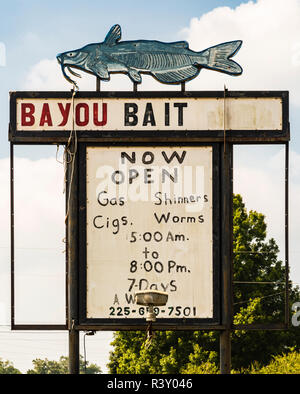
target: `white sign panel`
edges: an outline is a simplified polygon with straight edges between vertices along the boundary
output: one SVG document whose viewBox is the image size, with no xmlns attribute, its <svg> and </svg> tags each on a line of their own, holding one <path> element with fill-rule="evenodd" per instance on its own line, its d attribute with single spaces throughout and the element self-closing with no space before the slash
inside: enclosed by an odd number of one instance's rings
<svg viewBox="0 0 300 394">
<path fill-rule="evenodd" d="M 147 131 L 188 130 L 192 131 L 211 130 L 224 130 L 224 114 L 225 112 L 227 130 L 282 130 L 283 118 L 282 97 L 254 97 L 226 98 L 226 103 L 224 107 L 224 98 L 206 98 L 193 97 L 178 98 L 107 98 L 74 98 L 74 109 L 71 98 L 16 98 L 16 131 L 66 131 L 73 129 L 80 131 L 86 130 L 93 131 L 120 131 L 143 130 Z"/>
<path fill-rule="evenodd" d="M 189 147 L 87 147 L 86 171 L 87 205 L 86 209 L 87 241 L 86 302 L 87 318 L 94 319 L 145 318 L 145 307 L 134 304 L 135 291 L 153 289 L 167 292 L 169 296 L 167 306 L 156 308 L 157 318 L 213 318 L 213 221 L 212 202 L 213 198 L 212 165 L 213 152 L 211 146 Z"/>
</svg>

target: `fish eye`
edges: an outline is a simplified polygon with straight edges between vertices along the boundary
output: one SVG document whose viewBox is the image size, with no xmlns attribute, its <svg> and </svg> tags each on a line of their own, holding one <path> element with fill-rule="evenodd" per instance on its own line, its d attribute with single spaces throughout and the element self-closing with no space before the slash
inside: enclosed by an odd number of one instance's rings
<svg viewBox="0 0 300 394">
<path fill-rule="evenodd" d="M 69 57 L 73 57 L 77 54 L 75 52 L 71 52 L 69 53 L 68 54 Z"/>
</svg>

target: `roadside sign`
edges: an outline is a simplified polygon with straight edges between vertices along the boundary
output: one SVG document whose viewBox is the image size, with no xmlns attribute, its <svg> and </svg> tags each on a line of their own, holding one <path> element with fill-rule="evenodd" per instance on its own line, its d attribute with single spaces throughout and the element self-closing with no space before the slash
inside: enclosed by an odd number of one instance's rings
<svg viewBox="0 0 300 394">
<path fill-rule="evenodd" d="M 232 144 L 271 143 L 289 143 L 288 91 L 266 91 L 180 92 L 76 92 L 75 96 L 70 92 L 12 92 L 10 98 L 9 140 L 14 144 L 67 144 L 71 135 L 77 147 L 72 162 L 68 167 L 68 190 L 71 190 L 72 220 L 68 221 L 69 261 L 68 274 L 72 273 L 72 291 L 69 284 L 68 323 L 73 315 L 76 329 L 131 330 L 139 329 L 145 325 L 146 307 L 134 304 L 135 291 L 156 290 L 168 293 L 168 305 L 156 308 L 157 318 L 155 329 L 193 330 L 198 329 L 224 329 L 230 297 L 227 285 L 231 279 L 232 230 L 230 197 L 232 193 Z"/>
<path fill-rule="evenodd" d="M 210 145 L 196 146 L 121 146 L 115 147 L 87 146 L 85 150 L 86 158 L 86 168 L 83 174 L 85 188 L 80 205 L 82 214 L 81 222 L 86 224 L 85 236 L 81 236 L 80 249 L 82 253 L 82 273 L 79 280 L 82 285 L 81 298 L 81 324 L 96 323 L 105 327 L 114 324 L 126 327 L 139 324 L 144 325 L 146 309 L 135 304 L 134 300 L 135 290 L 158 290 L 167 292 L 169 296 L 167 306 L 156 308 L 158 323 L 192 326 L 201 323 L 216 323 L 219 318 L 219 303 L 216 295 L 219 291 L 219 258 L 216 252 L 218 241 L 218 226 L 216 226 L 218 181 L 217 148 Z"/>
<path fill-rule="evenodd" d="M 78 141 L 91 142 L 97 142 L 100 138 L 108 141 L 117 138 L 124 138 L 129 137 L 137 141 L 149 138 L 185 140 L 189 138 L 200 141 L 223 141 L 225 132 L 228 141 L 242 142 L 261 141 L 285 141 L 289 139 L 288 107 L 288 92 L 227 92 L 225 99 L 223 92 L 77 92 L 73 104 L 71 92 L 12 92 L 11 97 L 11 116 L 9 137 L 12 142 L 43 143 L 65 143 L 68 139 L 70 131 L 74 127 L 77 132 Z"/>
</svg>

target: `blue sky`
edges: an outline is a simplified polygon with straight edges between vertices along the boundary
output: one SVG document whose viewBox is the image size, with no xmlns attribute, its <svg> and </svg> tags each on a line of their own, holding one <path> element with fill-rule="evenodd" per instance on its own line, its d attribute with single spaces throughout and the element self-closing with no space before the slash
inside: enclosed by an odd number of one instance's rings
<svg viewBox="0 0 300 394">
<path fill-rule="evenodd" d="M 0 41 L 6 45 L 6 67 L 0 67 L 0 105 L 2 109 L 0 115 L 0 157 L 6 157 L 9 153 L 7 138 L 8 110 L 8 91 L 13 90 L 22 90 L 22 84 L 31 67 L 44 58 L 53 59 L 60 52 L 73 48 L 77 48 L 91 42 L 102 41 L 112 25 L 118 22 L 122 27 L 124 36 L 128 39 L 156 39 L 164 41 L 174 41 L 178 39 L 178 32 L 189 24 L 190 19 L 194 16 L 199 16 L 217 7 L 225 5 L 235 7 L 240 1 L 228 1 L 224 0 L 216 1 L 197 0 L 179 1 L 160 0 L 146 1 L 83 1 L 64 1 L 12 0 L 1 6 Z"/>
<path fill-rule="evenodd" d="M 58 53 L 80 47 L 88 43 L 102 41 L 112 25 L 118 22 L 121 26 L 123 40 L 152 39 L 169 42 L 184 39 L 188 41 L 192 49 L 199 50 L 221 42 L 237 39 L 243 39 L 243 45 L 235 60 L 245 69 L 243 75 L 234 79 L 223 74 L 203 71 L 197 79 L 187 84 L 186 90 L 222 90 L 225 83 L 230 90 L 290 90 L 291 149 L 290 180 L 290 259 L 294 283 L 300 283 L 299 250 L 300 218 L 298 204 L 300 191 L 300 0 L 259 0 L 250 2 L 238 0 L 157 0 L 123 1 L 67 0 L 63 1 L 13 0 L 1 3 L 0 42 L 6 47 L 6 65 L 0 67 L 0 177 L 2 193 L 0 203 L 0 230 L 2 242 L 0 246 L 0 327 L 9 327 L 9 171 L 8 163 L 9 147 L 8 137 L 9 107 L 9 90 L 30 90 L 71 89 L 62 79 L 60 69 L 54 58 Z M 248 209 L 254 209 L 266 214 L 269 234 L 275 238 L 282 248 L 283 229 L 283 164 L 282 147 L 235 147 L 236 190 L 242 194 Z M 62 179 L 54 177 L 62 175 L 62 171 L 55 168 L 55 174 L 51 169 L 55 163 L 55 147 L 16 148 L 17 157 L 27 157 L 15 163 L 20 170 L 20 200 L 27 189 L 44 185 L 45 195 L 51 202 L 46 209 L 53 205 L 53 218 L 44 216 L 53 234 L 45 234 L 51 247 L 64 235 L 54 233 L 55 228 L 61 226 L 57 221 L 63 211 Z M 55 340 L 42 339 L 34 354 L 29 347 L 38 336 L 32 333 L 24 334 L 24 349 L 19 348 L 21 334 L 2 334 L 0 328 L 0 357 L 12 360 L 16 366 L 26 370 L 34 356 L 57 358 L 67 350 L 65 335 L 58 346 L 49 346 Z M 97 341 L 105 352 L 88 351 L 89 356 L 104 367 L 108 356 L 108 345 L 110 338 L 107 333 L 101 337 L 99 333 L 92 341 Z M 29 221 L 40 224 L 41 211 L 29 199 L 26 209 L 30 211 Z M 38 260 L 39 269 L 44 279 L 49 271 L 53 275 L 61 269 L 53 265 L 50 270 Z M 21 235 L 31 245 L 31 233 L 25 230 Z M 35 174 L 22 181 L 27 171 Z M 41 225 L 38 236 L 45 242 Z M 43 259 L 46 265 L 53 255 L 49 255 Z M 44 183 L 46 175 L 52 181 L 48 184 Z M 126 81 L 127 76 L 122 76 L 121 82 Z M 25 341 L 30 345 L 25 350 Z M 59 201 L 55 208 L 55 198 Z M 32 275 L 34 267 L 30 267 Z M 25 285 L 30 287 L 30 281 Z"/>
</svg>

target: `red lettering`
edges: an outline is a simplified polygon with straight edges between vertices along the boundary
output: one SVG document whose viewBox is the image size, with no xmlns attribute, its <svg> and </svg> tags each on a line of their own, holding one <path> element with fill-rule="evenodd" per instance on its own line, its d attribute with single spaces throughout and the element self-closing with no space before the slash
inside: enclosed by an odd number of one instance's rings
<svg viewBox="0 0 300 394">
<path fill-rule="evenodd" d="M 60 110 L 61 114 L 63 118 L 61 123 L 57 126 L 65 126 L 67 123 L 70 111 L 71 105 L 71 103 L 67 103 L 65 109 L 62 103 L 58 103 L 58 106 Z"/>
<path fill-rule="evenodd" d="M 88 104 L 84 103 L 81 103 L 76 106 L 75 117 L 77 126 L 86 126 L 89 122 L 89 109 Z M 85 110 L 83 112 L 84 117 L 82 121 L 80 118 L 80 111 L 81 109 Z"/>
<path fill-rule="evenodd" d="M 40 122 L 40 126 L 44 126 L 47 123 L 48 126 L 53 126 L 50 110 L 49 105 L 48 103 L 44 103 L 42 108 L 42 112 Z"/>
<path fill-rule="evenodd" d="M 98 104 L 96 103 L 95 102 L 93 106 L 94 124 L 97 126 L 103 126 L 107 124 L 107 104 L 105 103 L 102 104 L 102 119 L 103 120 L 99 121 L 98 116 Z"/>
<path fill-rule="evenodd" d="M 34 124 L 35 119 L 33 115 L 35 111 L 35 107 L 34 104 L 28 103 L 22 103 L 21 106 L 21 126 L 33 126 Z"/>
</svg>

